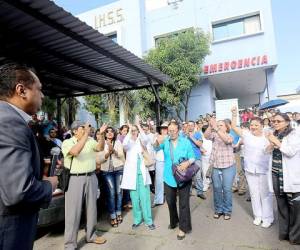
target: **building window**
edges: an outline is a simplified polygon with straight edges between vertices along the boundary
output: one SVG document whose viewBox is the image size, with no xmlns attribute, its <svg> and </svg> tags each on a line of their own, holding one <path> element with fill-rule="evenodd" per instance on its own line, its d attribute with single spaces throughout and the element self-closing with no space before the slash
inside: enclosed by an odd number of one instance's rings
<svg viewBox="0 0 300 250">
<path fill-rule="evenodd" d="M 180 33 L 184 33 L 190 30 L 192 30 L 192 28 L 188 28 L 186 29 L 185 29 L 169 33 L 158 36 L 154 38 L 155 40 L 155 47 L 158 47 L 159 43 L 164 40 L 167 39 L 178 36 Z"/>
<path fill-rule="evenodd" d="M 251 34 L 253 34 L 261 31 L 261 28 L 260 15 L 258 14 L 250 16 L 249 16 L 232 20 L 224 22 L 219 22 L 212 25 L 213 33 L 213 39 L 215 40 L 219 40 L 233 37 Z"/>
<path fill-rule="evenodd" d="M 113 42 L 117 43 L 117 33 L 112 33 L 114 34 L 105 35 L 113 41 Z"/>
</svg>

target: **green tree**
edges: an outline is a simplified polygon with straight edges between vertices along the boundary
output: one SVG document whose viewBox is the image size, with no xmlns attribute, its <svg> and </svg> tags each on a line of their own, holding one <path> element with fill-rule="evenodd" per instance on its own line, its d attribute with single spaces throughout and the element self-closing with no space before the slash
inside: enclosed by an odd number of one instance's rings
<svg viewBox="0 0 300 250">
<path fill-rule="evenodd" d="M 52 99 L 49 97 L 45 96 L 43 100 L 41 110 L 46 113 L 55 116 L 57 111 L 56 99 Z"/>
<path fill-rule="evenodd" d="M 180 120 L 188 120 L 188 105 L 192 88 L 199 83 L 199 79 L 203 62 L 205 58 L 209 53 L 209 47 L 210 39 L 209 35 L 198 29 L 190 29 L 175 35 L 171 36 L 160 41 L 157 48 L 150 50 L 145 60 L 164 73 L 170 76 L 172 78 L 165 85 L 159 88 L 159 95 L 162 102 L 165 107 L 173 108 Z M 140 105 L 143 106 L 145 113 L 153 114 L 155 99 L 150 89 L 138 91 L 138 95 L 137 99 L 140 101 Z M 181 114 L 183 110 L 184 116 L 183 118 Z M 163 110 L 166 112 L 167 109 Z"/>
<path fill-rule="evenodd" d="M 102 124 L 103 120 L 103 117 L 105 113 L 106 107 L 105 103 L 106 101 L 103 95 L 90 95 L 84 97 L 86 103 L 84 104 L 84 108 L 88 111 L 92 113 L 95 117 L 96 123 L 98 128 L 99 126 L 100 121 Z"/>
</svg>

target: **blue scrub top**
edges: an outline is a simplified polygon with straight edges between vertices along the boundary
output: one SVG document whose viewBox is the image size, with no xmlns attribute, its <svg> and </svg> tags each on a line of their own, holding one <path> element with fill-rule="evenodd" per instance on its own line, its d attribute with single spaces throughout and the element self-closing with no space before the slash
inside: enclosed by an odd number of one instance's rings
<svg viewBox="0 0 300 250">
<path fill-rule="evenodd" d="M 199 147 L 188 137 L 188 139 L 190 140 L 194 153 L 196 161 L 197 160 L 201 160 L 201 151 Z M 193 138 L 197 140 L 197 141 L 202 140 L 202 136 L 200 132 L 195 132 L 193 136 Z"/>
</svg>

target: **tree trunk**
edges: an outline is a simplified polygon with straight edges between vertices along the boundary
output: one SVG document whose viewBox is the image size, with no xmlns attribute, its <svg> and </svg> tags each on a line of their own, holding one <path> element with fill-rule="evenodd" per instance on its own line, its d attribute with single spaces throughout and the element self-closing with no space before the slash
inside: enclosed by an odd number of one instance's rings
<svg viewBox="0 0 300 250">
<path fill-rule="evenodd" d="M 99 126 L 99 116 L 97 112 L 96 114 L 94 114 L 96 122 L 96 127 L 98 130 Z"/>
<path fill-rule="evenodd" d="M 191 88 L 188 92 L 187 90 L 185 101 L 184 103 L 185 115 L 185 121 L 188 121 L 188 106 L 191 93 Z"/>
</svg>

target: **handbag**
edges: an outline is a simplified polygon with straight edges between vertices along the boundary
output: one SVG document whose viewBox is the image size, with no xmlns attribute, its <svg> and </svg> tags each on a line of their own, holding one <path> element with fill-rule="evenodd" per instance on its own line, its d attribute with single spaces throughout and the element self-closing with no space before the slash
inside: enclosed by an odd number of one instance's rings
<svg viewBox="0 0 300 250">
<path fill-rule="evenodd" d="M 155 164 L 155 162 L 153 158 L 150 154 L 147 149 L 142 143 L 141 140 L 140 142 L 142 149 L 142 154 L 144 161 L 145 166 L 148 167 L 149 167 Z"/>
<path fill-rule="evenodd" d="M 200 167 L 195 163 L 190 164 L 185 170 L 179 170 L 178 167 L 181 164 L 174 164 L 173 145 L 171 141 L 170 142 L 170 152 L 172 164 L 172 169 L 173 175 L 177 183 L 178 184 L 182 184 L 182 183 L 190 181 L 196 174 L 200 169 Z"/>
<path fill-rule="evenodd" d="M 68 190 L 69 183 L 70 179 L 71 169 L 72 168 L 73 156 L 71 159 L 70 168 L 63 167 L 60 172 L 56 174 L 58 176 L 59 186 L 59 187 L 63 192 L 67 192 Z"/>
</svg>

